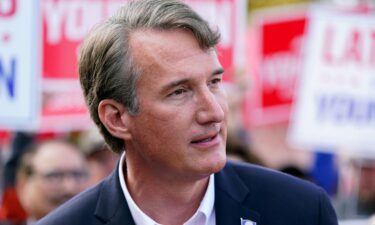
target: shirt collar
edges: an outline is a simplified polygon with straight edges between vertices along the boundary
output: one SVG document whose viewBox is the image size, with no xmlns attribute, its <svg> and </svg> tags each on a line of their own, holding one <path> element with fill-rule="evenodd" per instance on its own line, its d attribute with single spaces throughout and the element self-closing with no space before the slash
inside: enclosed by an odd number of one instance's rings
<svg viewBox="0 0 375 225">
<path fill-rule="evenodd" d="M 203 213 L 204 217 L 202 223 L 201 222 L 198 224 L 211 224 L 211 222 L 215 220 L 214 201 L 215 195 L 214 180 L 214 176 L 215 175 L 211 174 L 209 180 L 208 186 L 205 194 L 201 202 L 199 207 L 196 212 L 188 221 L 183 224 L 186 225 L 190 225 L 197 224 L 197 220 L 201 221 L 199 218 Z M 120 164 L 118 168 L 119 179 L 121 187 L 129 207 L 132 216 L 136 224 L 149 225 L 161 225 L 153 220 L 142 211 L 136 204 L 132 198 L 128 190 L 124 176 L 123 169 L 125 162 L 125 151 L 120 158 Z"/>
</svg>

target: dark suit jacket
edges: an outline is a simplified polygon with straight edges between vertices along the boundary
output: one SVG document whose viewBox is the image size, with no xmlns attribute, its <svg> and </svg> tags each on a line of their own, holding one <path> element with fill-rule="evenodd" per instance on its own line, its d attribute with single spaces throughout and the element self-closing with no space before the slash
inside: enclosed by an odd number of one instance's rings
<svg viewBox="0 0 375 225">
<path fill-rule="evenodd" d="M 224 169 L 215 175 L 215 208 L 217 225 L 240 225 L 240 218 L 255 221 L 257 225 L 338 225 L 337 218 L 328 198 L 323 190 L 307 182 L 267 169 L 247 164 L 228 162 Z M 39 221 L 36 225 L 130 225 L 135 224 L 133 220 L 119 182 L 117 169 L 112 175 L 96 186 L 75 197 Z"/>
</svg>

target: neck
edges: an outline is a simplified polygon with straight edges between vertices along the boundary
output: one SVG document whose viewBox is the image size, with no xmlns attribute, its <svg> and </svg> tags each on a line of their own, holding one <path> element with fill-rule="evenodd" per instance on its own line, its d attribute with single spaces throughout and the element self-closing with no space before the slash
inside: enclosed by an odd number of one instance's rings
<svg viewBox="0 0 375 225">
<path fill-rule="evenodd" d="M 159 223 L 167 225 L 172 224 L 182 224 L 190 218 L 196 212 L 207 189 L 208 183 L 208 177 L 197 179 L 196 180 L 190 179 L 183 180 L 179 178 L 175 179 L 167 178 L 156 174 L 153 176 L 144 176 L 144 171 L 135 170 L 130 163 L 125 164 L 123 169 L 127 187 L 134 201 L 141 210 L 155 221 Z"/>
</svg>

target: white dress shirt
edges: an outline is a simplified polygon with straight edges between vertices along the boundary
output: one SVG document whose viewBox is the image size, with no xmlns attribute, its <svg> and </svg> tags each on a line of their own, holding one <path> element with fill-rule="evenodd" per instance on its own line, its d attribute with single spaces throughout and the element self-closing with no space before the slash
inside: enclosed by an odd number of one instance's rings
<svg viewBox="0 0 375 225">
<path fill-rule="evenodd" d="M 214 204 L 215 191 L 214 184 L 214 175 L 212 174 L 209 178 L 209 183 L 205 194 L 202 200 L 198 209 L 190 219 L 183 224 L 185 225 L 214 225 L 216 224 Z M 127 202 L 132 216 L 136 225 L 162 225 L 156 222 L 142 211 L 136 204 L 132 198 L 128 190 L 122 169 L 124 165 L 125 157 L 125 151 L 121 157 L 120 161 L 119 170 L 119 176 L 121 187 Z"/>
</svg>

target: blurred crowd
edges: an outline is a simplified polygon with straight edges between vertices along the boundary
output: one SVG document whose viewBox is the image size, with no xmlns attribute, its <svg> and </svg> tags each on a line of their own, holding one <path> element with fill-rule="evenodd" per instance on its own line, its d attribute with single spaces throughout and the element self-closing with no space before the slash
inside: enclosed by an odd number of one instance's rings
<svg viewBox="0 0 375 225">
<path fill-rule="evenodd" d="M 109 150 L 97 129 L 83 132 L 75 132 L 60 134 L 40 134 L 17 132 L 11 134 L 11 140 L 8 146 L 2 144 L 0 163 L 1 172 L 0 179 L 0 225 L 14 225 L 31 224 L 77 194 L 95 184 L 113 171 L 117 163 L 118 155 Z M 228 159 L 244 161 L 278 170 L 316 184 L 324 188 L 331 198 L 336 208 L 337 213 L 340 219 L 364 218 L 369 219 L 375 212 L 375 160 L 365 159 L 336 155 L 328 153 L 324 149 L 312 151 L 303 151 L 293 148 L 286 143 L 287 124 L 277 124 L 255 128 L 249 128 L 244 125 L 241 110 L 243 100 L 251 84 L 239 70 L 234 78 L 234 82 L 226 86 L 230 108 L 227 148 Z"/>
<path fill-rule="evenodd" d="M 45 135 L 18 132 L 13 134 L 12 140 L 7 158 L 2 161 L 1 167 L 2 177 L 1 175 L 0 222 L 1 225 L 11 225 L 32 224 L 63 203 L 82 191 L 94 185 L 112 172 L 116 165 L 118 156 L 114 153 L 108 150 L 103 140 L 97 131 L 95 130 L 81 133 Z"/>
</svg>

